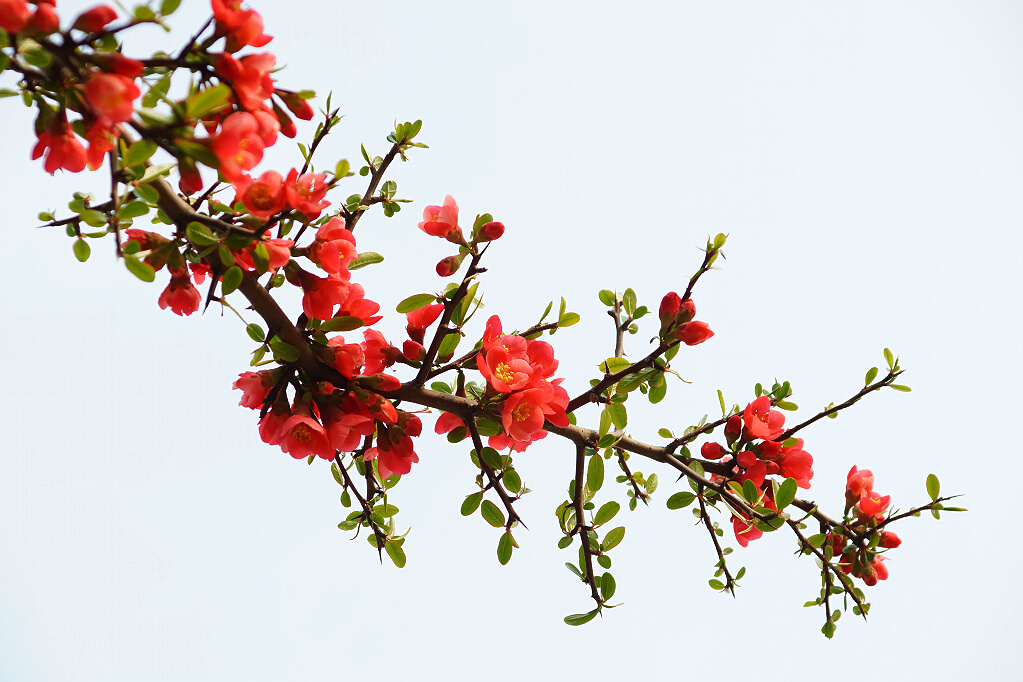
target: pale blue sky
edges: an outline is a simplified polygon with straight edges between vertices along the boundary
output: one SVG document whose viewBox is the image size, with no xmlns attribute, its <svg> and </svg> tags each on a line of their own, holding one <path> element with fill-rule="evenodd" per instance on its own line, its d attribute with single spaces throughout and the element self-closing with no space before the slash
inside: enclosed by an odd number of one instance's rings
<svg viewBox="0 0 1023 682">
<path fill-rule="evenodd" d="M 816 462 L 812 498 L 838 514 L 846 472 L 853 463 L 874 470 L 877 486 L 903 508 L 925 501 L 924 476 L 935 472 L 945 491 L 963 493 L 971 514 L 899 523 L 903 546 L 890 554 L 891 579 L 872 590 L 869 623 L 843 616 L 834 642 L 819 635 L 823 614 L 800 606 L 816 595 L 820 578 L 810 560 L 794 558 L 791 536 L 766 537 L 731 556 L 749 571 L 736 601 L 710 591 L 714 549 L 689 514 L 665 510 L 675 476 L 634 459 L 635 467 L 662 479 L 654 504 L 626 516 L 628 533 L 613 559 L 622 607 L 584 628 L 565 627 L 562 616 L 589 608 L 586 591 L 563 566 L 576 551 L 558 552 L 554 512 L 573 473 L 572 449 L 551 437 L 516 460 L 530 493 L 520 505 L 528 526 L 509 567 L 496 563 L 497 531 L 457 510 L 474 483 L 467 449 L 424 434 L 419 463 L 396 491 L 400 523 L 412 527 L 405 570 L 379 564 L 370 547 L 339 532 L 338 489 L 322 461 L 309 467 L 260 442 L 253 417 L 230 388 L 252 346 L 236 318 L 215 313 L 180 319 L 155 305 L 162 285 L 144 285 L 114 261 L 112 243 L 95 243 L 89 263 L 76 263 L 64 232 L 33 230 L 38 210 L 64 206 L 75 189 L 105 189 L 106 174 L 48 176 L 30 160 L 32 118 L 14 98 L 0 105 L 5 244 L 0 265 L 8 283 L 0 301 L 5 338 L 0 406 L 0 680 L 336 680 L 381 675 L 402 679 L 537 679 L 702 676 L 728 666 L 791 673 L 819 660 L 829 680 L 851 680 L 880 671 L 894 679 L 980 679 L 1007 673 L 1020 637 L 1023 598 L 1003 579 L 1023 558 L 1011 488 L 1020 381 L 1023 191 L 1023 13 L 1017 3 L 692 3 L 546 2 L 498 4 L 284 2 L 258 2 L 287 86 L 333 93 L 346 119 L 321 152 L 324 163 L 357 158 L 360 142 L 378 154 L 394 120 L 423 119 L 424 149 L 394 171 L 400 196 L 416 200 L 393 220 L 376 213 L 359 224 L 358 245 L 388 259 L 356 277 L 387 311 L 409 294 L 439 287 L 433 266 L 448 250 L 414 228 L 423 207 L 454 194 L 466 216 L 489 211 L 509 229 L 487 254 L 486 311 L 522 328 L 534 322 L 551 298 L 565 296 L 583 322 L 551 338 L 572 394 L 614 347 L 597 291 L 631 286 L 650 307 L 669 289 L 683 290 L 707 234 L 730 233 L 722 268 L 702 280 L 693 298 L 716 337 L 680 354 L 674 365 L 691 384 L 674 381 L 663 404 L 631 411 L 630 432 L 651 441 L 661 425 L 679 430 L 717 409 L 716 389 L 730 402 L 747 402 L 756 381 L 791 380 L 802 417 L 853 394 L 886 345 L 901 354 L 912 394 L 885 392 L 802 434 Z M 206 2 L 186 0 L 169 38 L 151 30 L 126 51 L 179 44 L 206 16 Z M 282 142 L 262 168 L 296 166 L 293 143 Z M 639 356 L 653 332 L 650 321 L 626 349 Z M 378 325 L 391 338 L 402 339 L 401 322 L 393 313 Z M 624 490 L 606 485 L 601 498 L 625 500 Z M 337 194 L 341 198 L 364 187 L 360 178 Z M 86 4 L 61 0 L 61 16 Z"/>
</svg>

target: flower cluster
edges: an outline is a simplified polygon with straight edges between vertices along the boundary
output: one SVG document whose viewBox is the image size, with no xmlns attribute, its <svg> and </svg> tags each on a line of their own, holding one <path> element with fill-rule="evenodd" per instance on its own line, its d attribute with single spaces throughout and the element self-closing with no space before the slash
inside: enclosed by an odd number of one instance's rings
<svg viewBox="0 0 1023 682">
<path fill-rule="evenodd" d="M 418 225 L 419 229 L 427 234 L 441 238 L 460 246 L 459 253 L 442 259 L 436 266 L 436 273 L 443 277 L 451 276 L 459 269 L 470 248 L 475 248 L 477 244 L 493 241 L 501 237 L 505 229 L 503 223 L 487 220 L 488 216 L 478 219 L 470 236 L 470 242 L 466 241 L 462 230 L 458 223 L 459 208 L 452 195 L 446 195 L 442 206 L 427 206 L 424 210 L 423 219 Z"/>
<path fill-rule="evenodd" d="M 901 539 L 894 533 L 885 529 L 876 530 L 884 523 L 890 503 L 890 496 L 882 496 L 873 490 L 874 476 L 870 470 L 860 470 L 854 465 L 847 475 L 846 496 L 846 518 L 851 519 L 847 525 L 859 538 L 870 538 L 869 542 L 852 542 L 838 533 L 832 532 L 827 535 L 832 556 L 839 557 L 838 566 L 846 573 L 862 579 L 868 585 L 874 585 L 879 580 L 887 580 L 888 570 L 884 563 L 886 559 L 878 549 L 892 549 L 901 545 Z"/>
<path fill-rule="evenodd" d="M 680 342 L 690 346 L 697 345 L 711 338 L 714 334 L 705 322 L 693 320 L 696 311 L 694 302 L 688 297 L 684 302 L 676 292 L 670 292 L 663 297 L 659 307 L 659 316 L 660 324 L 659 337 L 666 343 Z"/>
<path fill-rule="evenodd" d="M 720 480 L 750 481 L 759 489 L 764 489 L 769 508 L 773 508 L 771 499 L 772 487 L 766 476 L 777 475 L 784 479 L 793 478 L 800 488 L 808 489 L 813 475 L 811 455 L 803 449 L 804 440 L 793 438 L 781 442 L 777 440 L 784 432 L 784 414 L 772 408 L 771 399 L 765 394 L 747 405 L 742 414 L 735 414 L 726 421 L 725 437 L 728 447 L 709 441 L 702 445 L 701 454 L 705 459 L 720 460 L 724 464 L 732 464 L 731 476 Z M 733 516 L 732 522 L 737 541 L 744 547 L 763 534 L 748 518 Z"/>
</svg>

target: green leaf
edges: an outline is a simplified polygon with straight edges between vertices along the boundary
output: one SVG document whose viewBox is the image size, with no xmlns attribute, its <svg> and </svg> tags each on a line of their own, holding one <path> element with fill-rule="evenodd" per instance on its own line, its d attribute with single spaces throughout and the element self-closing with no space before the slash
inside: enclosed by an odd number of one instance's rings
<svg viewBox="0 0 1023 682">
<path fill-rule="evenodd" d="M 394 505 L 384 504 L 382 505 L 378 505 L 373 508 L 374 513 L 377 513 L 381 516 L 387 518 L 396 515 L 400 510 Z"/>
<path fill-rule="evenodd" d="M 605 572 L 601 577 L 600 582 L 600 587 L 601 597 L 604 602 L 612 598 L 616 589 L 616 584 L 614 578 L 609 572 Z"/>
<path fill-rule="evenodd" d="M 827 540 L 826 534 L 816 534 L 807 538 L 807 542 L 814 548 L 819 548 L 824 545 Z"/>
<path fill-rule="evenodd" d="M 495 527 L 503 527 L 505 524 L 505 517 L 503 512 L 490 500 L 484 500 L 481 505 L 481 513 L 485 520 L 491 525 Z"/>
<path fill-rule="evenodd" d="M 378 253 L 374 252 L 365 252 L 357 254 L 359 255 L 349 263 L 348 270 L 356 270 L 364 267 L 368 265 L 379 263 L 384 261 L 384 257 Z"/>
<path fill-rule="evenodd" d="M 318 329 L 326 333 L 331 332 L 349 331 L 360 328 L 364 325 L 363 319 L 347 316 L 339 316 L 323 322 Z"/>
<path fill-rule="evenodd" d="M 615 304 L 615 294 L 609 290 L 601 290 L 598 294 L 599 300 L 605 305 L 612 308 Z"/>
<path fill-rule="evenodd" d="M 503 565 L 507 565 L 510 560 L 512 553 L 512 538 L 510 532 L 505 531 L 500 538 L 498 545 L 497 554 L 499 562 Z"/>
<path fill-rule="evenodd" d="M 492 468 L 496 469 L 500 469 L 502 465 L 501 455 L 493 448 L 487 447 L 483 447 L 481 454 L 482 460 Z"/>
<path fill-rule="evenodd" d="M 750 480 L 746 479 L 742 484 L 743 496 L 748 503 L 755 503 L 759 496 L 759 491 L 755 484 Z"/>
<path fill-rule="evenodd" d="M 665 428 L 660 428 L 658 431 L 658 435 L 663 438 L 669 439 L 673 439 L 673 434 L 669 429 Z"/>
<path fill-rule="evenodd" d="M 218 243 L 218 240 L 211 230 L 201 223 L 193 221 L 186 226 L 186 236 L 189 241 L 199 246 L 209 246 Z"/>
<path fill-rule="evenodd" d="M 836 626 L 833 621 L 828 620 L 824 625 L 821 630 L 824 635 L 829 639 L 833 637 L 836 630 Z"/>
<path fill-rule="evenodd" d="M 775 503 L 779 512 L 794 501 L 797 491 L 797 484 L 794 478 L 787 478 L 781 485 L 777 493 Z"/>
<path fill-rule="evenodd" d="M 148 140 L 138 140 L 131 145 L 124 154 L 122 158 L 124 167 L 137 165 L 145 162 L 154 154 L 158 147 L 157 144 Z"/>
<path fill-rule="evenodd" d="M 604 461 L 602 456 L 596 454 L 591 457 L 587 468 L 586 479 L 586 485 L 594 492 L 599 491 L 603 484 L 604 476 Z"/>
<path fill-rule="evenodd" d="M 228 101 L 232 94 L 230 87 L 225 84 L 221 83 L 217 85 L 198 92 L 190 97 L 186 105 L 187 114 L 190 119 L 202 118 L 227 105 Z"/>
<path fill-rule="evenodd" d="M 397 305 L 396 310 L 399 313 L 405 314 L 425 307 L 435 302 L 436 296 L 424 293 L 411 296 L 405 299 Z"/>
<path fill-rule="evenodd" d="M 635 292 L 629 287 L 624 293 L 622 299 L 623 307 L 627 315 L 631 316 L 635 312 L 637 304 L 637 300 Z"/>
<path fill-rule="evenodd" d="M 600 548 L 602 552 L 608 552 L 622 542 L 625 535 L 625 526 L 620 526 L 609 531 L 605 536 Z"/>
<path fill-rule="evenodd" d="M 221 287 L 222 295 L 226 295 L 231 293 L 236 290 L 243 280 L 244 274 L 242 270 L 237 266 L 231 266 L 224 274 L 221 279 Z"/>
<path fill-rule="evenodd" d="M 878 367 L 873 367 L 866 373 L 865 380 L 865 385 L 871 384 L 876 377 L 878 373 Z"/>
<path fill-rule="evenodd" d="M 297 348 L 285 342 L 279 340 L 270 342 L 271 349 L 275 358 L 279 361 L 289 363 L 297 361 L 299 357 L 299 352 Z"/>
<path fill-rule="evenodd" d="M 468 495 L 462 503 L 460 511 L 462 516 L 469 516 L 473 514 L 480 505 L 484 493 L 481 491 L 479 492 Z"/>
<path fill-rule="evenodd" d="M 907 386 L 903 385 L 889 384 L 890 388 L 898 391 L 905 392 L 910 392 L 911 388 Z"/>
<path fill-rule="evenodd" d="M 401 545 L 394 541 L 390 541 L 386 543 L 384 548 L 387 554 L 397 568 L 403 568 L 406 563 L 406 557 Z"/>
<path fill-rule="evenodd" d="M 652 473 L 647 477 L 645 486 L 648 494 L 652 494 L 656 491 L 658 484 L 658 478 L 656 473 Z"/>
<path fill-rule="evenodd" d="M 521 489 L 522 486 L 520 477 L 515 470 L 510 468 L 506 469 L 502 477 L 502 482 L 507 490 L 513 493 L 518 493 Z"/>
<path fill-rule="evenodd" d="M 620 509 L 619 503 L 615 501 L 609 501 L 600 507 L 595 516 L 593 522 L 594 526 L 599 526 L 611 520 L 617 514 Z"/>
<path fill-rule="evenodd" d="M 253 341 L 261 343 L 265 340 L 265 334 L 262 328 L 258 324 L 252 323 L 246 326 L 246 331 L 247 333 Z"/>
<path fill-rule="evenodd" d="M 182 0 L 163 0 L 161 4 L 160 10 L 160 14 L 164 16 L 168 16 L 172 14 L 179 6 Z"/>
<path fill-rule="evenodd" d="M 710 579 L 709 582 L 710 587 L 718 591 L 725 589 L 725 585 L 720 581 L 716 579 Z"/>
<path fill-rule="evenodd" d="M 85 262 L 89 257 L 91 253 L 91 248 L 85 240 L 79 238 L 74 241 L 73 248 L 73 253 L 79 262 Z"/>
<path fill-rule="evenodd" d="M 145 282 L 153 282 L 155 278 L 155 271 L 153 267 L 133 256 L 125 254 L 124 258 L 127 269 L 133 274 L 141 280 Z"/>
<path fill-rule="evenodd" d="M 722 416 L 725 416 L 727 414 L 727 410 L 725 402 L 722 391 L 719 389 L 717 392 L 722 413 Z"/>
<path fill-rule="evenodd" d="M 118 211 L 118 218 L 123 219 L 127 219 L 139 217 L 147 214 L 151 208 L 143 201 L 133 201 L 121 206 Z"/>
<path fill-rule="evenodd" d="M 937 477 L 932 473 L 927 476 L 926 481 L 926 489 L 928 494 L 932 501 L 936 501 L 938 499 L 940 491 L 940 483 Z"/>
<path fill-rule="evenodd" d="M 578 314 L 572 312 L 568 312 L 561 316 L 558 321 L 558 327 L 566 327 L 571 326 L 579 322 L 581 318 Z"/>
<path fill-rule="evenodd" d="M 894 357 L 891 351 L 887 347 L 884 350 L 884 357 L 890 370 L 894 367 Z"/>
<path fill-rule="evenodd" d="M 605 407 L 608 411 L 613 424 L 618 429 L 624 429 L 627 424 L 627 413 L 625 405 L 622 403 L 608 403 Z"/>
<path fill-rule="evenodd" d="M 614 374 L 630 366 L 631 363 L 627 360 L 623 358 L 612 357 L 605 360 L 598 364 L 598 370 L 606 374 Z"/>
<path fill-rule="evenodd" d="M 574 626 L 582 625 L 592 620 L 596 616 L 600 609 L 599 607 L 585 614 L 576 614 L 564 617 L 564 622 L 569 625 Z"/>
<path fill-rule="evenodd" d="M 648 394 L 648 398 L 651 404 L 657 404 L 666 396 L 667 383 L 661 383 L 655 386 L 651 381 L 651 387 Z"/>
<path fill-rule="evenodd" d="M 680 509 L 688 506 L 694 502 L 696 498 L 696 494 L 686 491 L 678 492 L 670 496 L 667 501 L 667 508 L 673 510 Z"/>
</svg>

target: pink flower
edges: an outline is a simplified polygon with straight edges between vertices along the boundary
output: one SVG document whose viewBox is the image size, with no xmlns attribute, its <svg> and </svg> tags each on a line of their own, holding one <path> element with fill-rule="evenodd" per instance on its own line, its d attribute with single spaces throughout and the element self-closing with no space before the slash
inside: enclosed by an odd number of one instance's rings
<svg viewBox="0 0 1023 682">
<path fill-rule="evenodd" d="M 193 287 L 187 270 L 183 269 L 173 273 L 170 282 L 161 295 L 158 302 L 161 309 L 170 308 L 172 312 L 180 316 L 186 316 L 190 315 L 198 310 L 202 301 L 200 293 Z"/>
<path fill-rule="evenodd" d="M 114 73 L 97 72 L 93 71 L 84 87 L 85 98 L 90 107 L 103 119 L 112 122 L 126 122 L 130 120 L 134 112 L 134 100 L 140 96 L 140 90 L 132 78 Z"/>
<path fill-rule="evenodd" d="M 747 433 L 751 439 L 773 440 L 783 432 L 784 416 L 780 411 L 771 409 L 770 397 L 762 396 L 748 404 L 743 413 L 743 419 Z"/>
<path fill-rule="evenodd" d="M 859 499 L 864 492 L 870 493 L 874 482 L 874 476 L 870 470 L 860 470 L 854 465 L 847 475 L 847 483 L 846 494 L 848 499 L 854 501 Z"/>
<path fill-rule="evenodd" d="M 286 204 L 286 194 L 281 173 L 271 170 L 265 172 L 254 180 L 244 175 L 235 185 L 235 189 L 246 209 L 253 215 L 265 219 L 285 208 Z"/>
<path fill-rule="evenodd" d="M 456 244 L 464 244 L 465 241 L 458 223 L 458 205 L 451 196 L 447 195 L 442 206 L 427 206 L 423 214 L 423 221 L 417 225 L 421 230 L 430 235 L 444 238 Z"/>
<path fill-rule="evenodd" d="M 324 200 L 328 187 L 325 173 L 306 173 L 299 176 L 297 170 L 291 169 L 285 181 L 288 204 L 294 209 L 300 212 L 310 221 L 314 220 L 319 217 L 323 209 L 329 207 L 330 203 Z"/>
<path fill-rule="evenodd" d="M 232 387 L 244 393 L 238 405 L 252 409 L 261 409 L 264 400 L 276 381 L 275 373 L 271 371 L 251 372 L 243 372 L 234 383 Z"/>
<path fill-rule="evenodd" d="M 538 388 L 513 392 L 506 400 L 502 410 L 502 423 L 506 434 L 511 438 L 518 441 L 529 442 L 533 433 L 542 429 L 545 419 L 543 411 L 544 399 L 544 391 Z"/>
<path fill-rule="evenodd" d="M 352 379 L 358 372 L 365 362 L 365 358 L 362 346 L 359 344 L 345 344 L 343 337 L 339 335 L 332 338 L 328 341 L 328 346 L 334 349 L 334 357 L 333 366 L 340 373 L 348 379 Z"/>
<path fill-rule="evenodd" d="M 811 455 L 803 450 L 803 439 L 797 439 L 797 444 L 791 447 L 783 447 L 778 458 L 779 474 L 786 478 L 792 478 L 796 480 L 798 487 L 805 489 L 809 489 L 814 473 L 812 469 L 813 459 Z"/>
<path fill-rule="evenodd" d="M 216 60 L 216 69 L 231 83 L 242 107 L 247 110 L 252 111 L 261 109 L 264 101 L 271 97 L 274 91 L 273 81 L 270 75 L 277 59 L 271 52 L 251 54 L 236 60 L 229 52 L 219 55 Z M 277 118 L 270 113 L 275 122 Z"/>
<path fill-rule="evenodd" d="M 527 360 L 513 357 L 502 347 L 495 347 L 488 352 L 477 355 L 477 366 L 493 389 L 502 393 L 507 393 L 525 388 L 531 384 L 535 373 L 533 368 Z"/>
</svg>

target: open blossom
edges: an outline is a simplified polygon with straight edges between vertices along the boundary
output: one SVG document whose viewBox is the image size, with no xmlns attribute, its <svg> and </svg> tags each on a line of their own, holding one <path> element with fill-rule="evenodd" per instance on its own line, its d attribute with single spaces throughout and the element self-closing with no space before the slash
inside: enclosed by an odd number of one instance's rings
<svg viewBox="0 0 1023 682">
<path fill-rule="evenodd" d="M 63 169 L 73 172 L 80 172 L 85 168 L 87 161 L 86 149 L 81 145 L 67 120 L 65 111 L 62 109 L 55 117 L 49 128 L 38 135 L 38 141 L 33 149 L 31 159 L 38 159 L 45 153 L 44 169 L 49 173 L 54 173 L 59 169 Z"/>
<path fill-rule="evenodd" d="M 525 388 L 532 383 L 535 374 L 533 367 L 525 358 L 513 357 L 502 347 L 495 347 L 488 352 L 477 355 L 477 366 L 493 389 L 502 393 L 508 393 Z"/>
<path fill-rule="evenodd" d="M 458 428 L 466 428 L 465 422 L 455 414 L 447 412 L 442 412 L 438 417 L 435 427 L 435 433 L 440 434 L 447 434 Z M 467 432 L 462 435 L 461 441 L 468 436 Z"/>
<path fill-rule="evenodd" d="M 87 164 L 91 170 L 95 170 L 102 166 L 106 154 L 115 149 L 117 139 L 109 123 L 98 118 L 88 130 L 85 136 L 90 145 L 87 152 Z"/>
<path fill-rule="evenodd" d="M 859 507 L 862 517 L 874 517 L 878 519 L 883 519 L 884 512 L 888 507 L 890 503 L 890 496 L 884 496 L 872 491 L 864 492 L 859 501 Z"/>
<path fill-rule="evenodd" d="M 773 440 L 783 433 L 784 421 L 784 415 L 779 411 L 771 409 L 770 397 L 762 396 L 747 405 L 743 413 L 743 419 L 746 430 L 750 438 L 755 439 Z"/>
<path fill-rule="evenodd" d="M 258 134 L 258 123 L 255 117 L 247 112 L 234 112 L 224 120 L 220 132 L 212 141 L 211 150 L 218 160 L 220 173 L 230 182 L 241 182 L 246 176 L 245 172 L 253 168 L 262 160 L 264 145 Z"/>
<path fill-rule="evenodd" d="M 324 200 L 328 187 L 325 173 L 306 173 L 299 175 L 297 169 L 291 169 L 285 181 L 286 193 L 288 204 L 294 209 L 300 212 L 310 221 L 314 220 L 319 217 L 324 208 L 329 207 L 330 203 Z"/>
<path fill-rule="evenodd" d="M 271 97 L 274 91 L 273 80 L 270 74 L 276 63 L 276 58 L 271 52 L 250 55 L 237 59 L 228 53 L 220 54 L 215 61 L 217 69 L 230 83 L 239 100 L 239 104 L 247 110 L 252 111 L 262 108 L 263 102 Z M 271 117 L 275 118 L 270 111 Z"/>
<path fill-rule="evenodd" d="M 506 434 L 511 438 L 518 441 L 530 441 L 533 433 L 542 429 L 545 420 L 543 409 L 545 395 L 543 390 L 538 388 L 513 392 L 507 399 L 502 409 L 502 423 Z"/>
<path fill-rule="evenodd" d="M 348 230 L 343 219 L 339 217 L 334 217 L 318 229 L 314 242 L 309 248 L 308 257 L 330 274 L 339 274 L 343 271 L 347 273 L 347 265 L 358 256 L 355 238 L 352 232 Z"/>
<path fill-rule="evenodd" d="M 349 452 L 355 450 L 361 445 L 364 438 L 374 433 L 376 426 L 373 417 L 365 407 L 351 395 L 346 395 L 337 406 L 329 405 L 321 405 L 321 416 L 330 442 L 334 449 L 343 452 Z"/>
<path fill-rule="evenodd" d="M 864 492 L 869 493 L 872 489 L 874 480 L 874 476 L 870 470 L 860 470 L 854 465 L 847 475 L 847 483 L 846 494 L 849 499 L 854 502 L 860 498 Z"/>
<path fill-rule="evenodd" d="M 232 251 L 238 266 L 247 271 L 253 271 L 257 270 L 252 254 L 258 244 L 262 244 L 267 253 L 268 269 L 275 270 L 283 267 L 291 260 L 291 248 L 295 242 L 291 240 L 273 238 L 275 239 L 263 239 L 257 244 L 252 244 L 242 249 Z"/>
<path fill-rule="evenodd" d="M 308 403 L 300 403 L 294 408 L 291 416 L 282 424 L 276 437 L 283 451 L 289 454 L 296 459 L 303 459 L 313 455 L 328 460 L 333 460 L 334 450 L 322 425 L 313 418 Z"/>
<path fill-rule="evenodd" d="M 334 308 L 347 298 L 349 285 L 335 276 L 329 276 L 324 279 L 303 271 L 300 275 L 300 283 L 304 293 L 302 304 L 303 310 L 308 317 L 329 320 L 334 316 Z"/>
<path fill-rule="evenodd" d="M 404 475 L 410 472 L 412 464 L 419 461 L 418 455 L 414 451 L 414 445 L 410 436 L 400 427 L 396 426 L 388 429 L 379 428 L 375 447 L 370 449 L 365 456 L 365 460 L 377 459 L 381 477 L 386 478 L 393 474 Z"/>
<path fill-rule="evenodd" d="M 85 98 L 89 105 L 101 118 L 111 122 L 126 122 L 130 120 L 134 112 L 134 100 L 140 96 L 140 90 L 132 78 L 115 73 L 93 72 L 85 83 L 84 90 Z"/>
<path fill-rule="evenodd" d="M 376 374 L 393 365 L 396 361 L 400 351 L 388 342 L 382 333 L 368 328 L 364 332 L 364 340 L 363 345 L 365 361 L 365 373 L 370 374 Z"/>
<path fill-rule="evenodd" d="M 254 179 L 244 176 L 234 183 L 235 190 L 246 209 L 252 215 L 265 219 L 285 208 L 286 204 L 286 195 L 282 175 L 276 171 L 270 170 Z"/>
<path fill-rule="evenodd" d="M 261 408 L 264 400 L 276 381 L 277 373 L 271 370 L 270 371 L 250 372 L 243 372 L 234 383 L 232 387 L 243 392 L 239 405 L 253 409 Z"/>
<path fill-rule="evenodd" d="M 783 447 L 777 459 L 780 475 L 786 478 L 792 478 L 796 480 L 798 488 L 809 489 L 814 473 L 812 469 L 813 459 L 811 455 L 803 450 L 803 439 L 797 439 L 797 444 L 791 447 Z"/>
<path fill-rule="evenodd" d="M 202 301 L 201 294 L 192 285 L 187 269 L 183 269 L 179 271 L 172 271 L 171 281 L 161 295 L 158 302 L 161 309 L 170 308 L 172 312 L 180 316 L 186 316 L 190 315 L 198 310 Z"/>
<path fill-rule="evenodd" d="M 428 235 L 440 237 L 457 244 L 464 244 L 465 240 L 458 223 L 458 205 L 450 195 L 446 195 L 443 206 L 429 206 L 424 210 L 423 219 L 417 226 Z"/>
<path fill-rule="evenodd" d="M 260 420 L 258 424 L 258 430 L 261 440 L 268 445 L 276 445 L 280 444 L 281 440 L 280 436 L 281 428 L 292 414 L 291 409 L 286 400 L 279 398 L 271 407 L 271 408 Z"/>
<path fill-rule="evenodd" d="M 334 317 L 352 317 L 361 320 L 364 325 L 368 326 L 374 324 L 383 317 L 376 315 L 381 306 L 376 302 L 365 298 L 365 291 L 363 286 L 357 283 L 349 283 L 347 295 L 340 303 Z M 347 273 L 346 269 L 342 272 Z"/>
<path fill-rule="evenodd" d="M 333 348 L 334 354 L 333 366 L 339 373 L 351 380 L 365 364 L 365 356 L 361 344 L 345 344 L 343 336 L 338 335 L 328 340 L 328 346 Z"/>
<path fill-rule="evenodd" d="M 0 0 L 0 28 L 10 33 L 20 33 L 28 24 L 31 14 L 26 0 Z"/>
<path fill-rule="evenodd" d="M 253 9 L 243 8 L 241 0 L 211 0 L 212 10 L 217 23 L 216 27 L 217 35 L 226 37 L 226 48 L 228 52 L 235 52 L 246 46 L 261 47 L 269 42 L 273 38 L 263 33 L 264 25 L 261 15 Z"/>
</svg>

